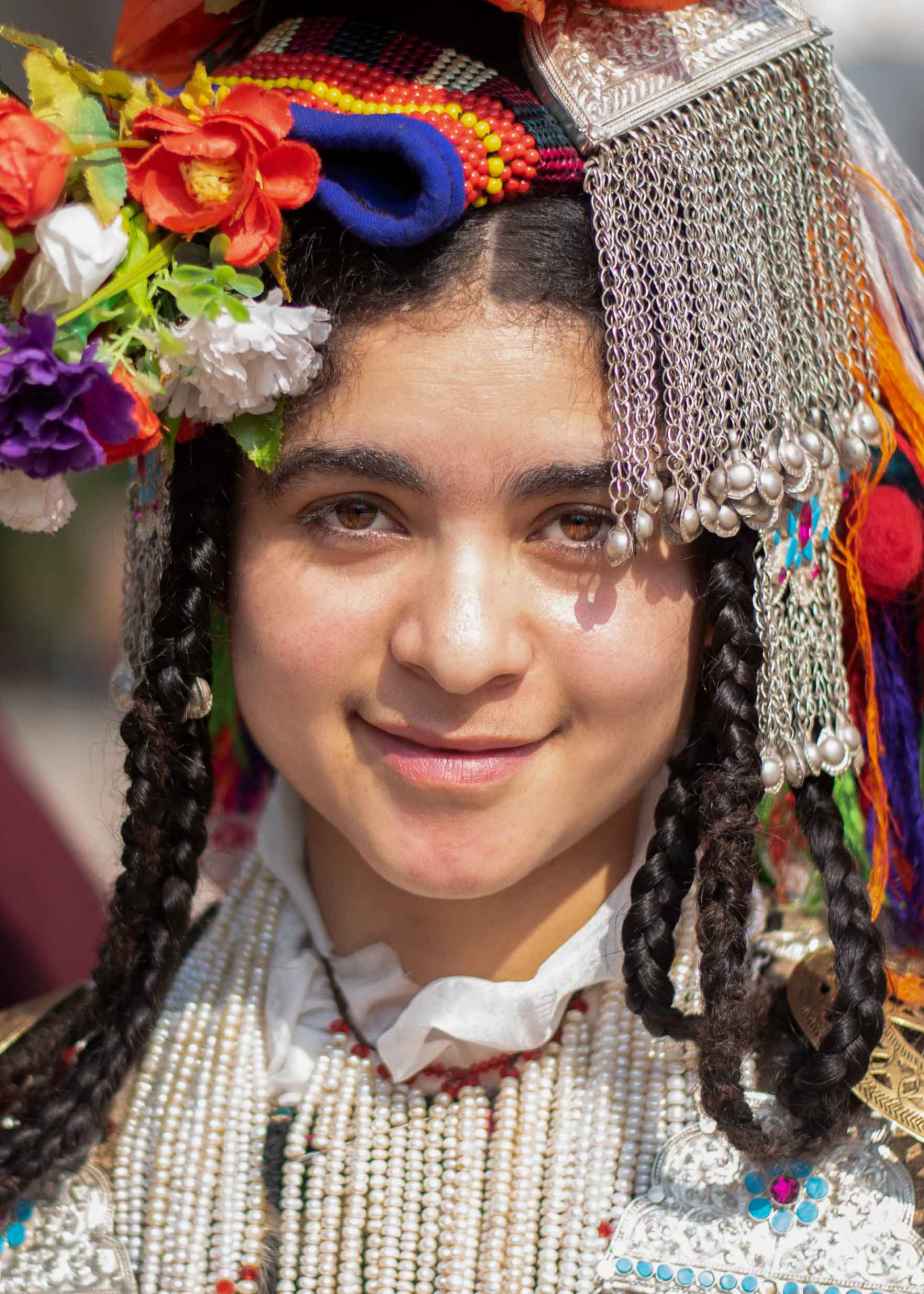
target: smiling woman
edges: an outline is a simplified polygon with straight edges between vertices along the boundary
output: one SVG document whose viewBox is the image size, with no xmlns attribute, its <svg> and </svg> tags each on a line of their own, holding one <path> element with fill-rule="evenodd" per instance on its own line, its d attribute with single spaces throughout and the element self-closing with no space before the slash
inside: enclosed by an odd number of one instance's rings
<svg viewBox="0 0 924 1294">
<path fill-rule="evenodd" d="M 753 1294 L 923 1294 L 924 1242 L 914 1229 L 915 1163 L 897 1133 L 922 1138 L 919 967 L 909 951 L 924 910 L 923 806 L 913 767 L 921 689 L 911 658 L 919 561 L 887 609 L 873 605 L 867 527 L 881 489 L 901 493 L 904 533 L 918 525 L 922 375 L 902 309 L 913 255 L 880 211 L 875 238 L 850 188 L 846 131 L 826 54 L 812 26 L 773 0 L 552 4 L 517 54 L 517 20 L 494 14 L 480 35 L 514 80 L 462 53 L 462 17 L 409 12 L 406 33 L 346 17 L 295 17 L 191 82 L 173 104 L 124 113 L 122 144 L 170 120 L 136 161 L 130 266 L 96 297 L 129 303 L 93 324 L 139 404 L 150 390 L 163 416 L 139 453 L 129 529 L 125 666 L 117 675 L 130 779 L 123 869 L 93 984 L 29 1029 L 1 1058 L 0 1293 L 76 1287 L 55 1246 L 125 1294 L 580 1294 L 673 1287 Z M 188 932 L 200 859 L 209 852 L 237 864 L 210 919 Z M 12 337 L 4 364 L 74 341 L 67 315 Z M 233 157 L 258 222 L 205 185 Z M 164 202 L 209 242 L 148 237 Z M 313 198 L 301 203 L 290 131 L 312 155 Z M 895 961 L 886 977 L 882 918 L 887 890 Z"/>
</svg>

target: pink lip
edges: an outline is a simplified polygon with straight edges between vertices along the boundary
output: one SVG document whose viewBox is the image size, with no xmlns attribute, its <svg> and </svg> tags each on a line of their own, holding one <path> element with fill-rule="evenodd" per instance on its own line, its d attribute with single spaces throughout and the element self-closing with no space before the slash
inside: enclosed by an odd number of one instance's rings
<svg viewBox="0 0 924 1294">
<path fill-rule="evenodd" d="M 471 751 L 443 749 L 426 746 L 394 735 L 370 724 L 360 718 L 361 730 L 381 754 L 384 763 L 410 781 L 417 783 L 465 785 L 497 782 L 509 777 L 545 743 L 545 739 L 519 746 Z"/>
</svg>

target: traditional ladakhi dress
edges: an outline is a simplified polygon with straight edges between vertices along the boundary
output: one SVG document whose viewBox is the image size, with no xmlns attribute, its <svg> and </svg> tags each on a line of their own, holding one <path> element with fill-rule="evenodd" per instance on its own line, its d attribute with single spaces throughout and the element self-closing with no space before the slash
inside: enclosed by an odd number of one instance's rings
<svg viewBox="0 0 924 1294">
<path fill-rule="evenodd" d="M 726 1143 L 696 1104 L 695 1057 L 689 1044 L 652 1039 L 621 1002 L 619 933 L 631 872 L 588 921 L 547 959 L 529 981 L 496 983 L 472 977 L 445 977 L 420 988 L 408 978 L 391 948 L 380 943 L 343 957 L 334 954 L 302 863 L 301 819 L 297 795 L 280 778 L 265 809 L 254 858 L 187 957 L 140 1069 L 115 1104 L 111 1133 L 80 1172 L 64 1180 L 53 1200 L 23 1204 L 5 1229 L 0 1257 L 0 1294 L 240 1291 L 493 1294 L 586 1294 L 593 1290 L 713 1290 L 728 1294 L 920 1294 L 924 1289 L 924 1240 L 919 1231 L 924 1182 L 922 1145 L 884 1117 L 864 1113 L 849 1138 L 807 1162 L 753 1165 Z M 698 1006 L 690 919 L 684 915 L 675 972 L 682 1007 Z M 228 954 L 225 978 L 209 979 L 217 949 L 246 944 L 250 931 L 257 999 L 241 990 L 241 954 Z M 801 954 L 790 936 L 757 935 L 758 947 L 784 967 Z M 657 785 L 644 805 L 634 868 L 643 856 Z M 227 1040 L 210 1070 L 205 1040 L 212 1032 Z M 908 1048 L 905 1110 L 912 1110 L 913 1049 Z M 262 1017 L 253 1036 L 246 1029 L 247 1010 L 255 999 Z M 210 1109 L 224 1121 L 211 1140 L 203 1135 Z M 0 1021 L 0 1042 L 16 1030 L 14 1015 Z M 251 1195 L 235 1195 L 236 1181 L 246 1182 L 249 1152 Z M 340 1017 L 335 985 L 349 1008 L 349 1024 Z M 197 1225 L 204 1257 L 195 1267 Z M 770 1098 L 751 1095 L 765 1114 Z"/>
</svg>

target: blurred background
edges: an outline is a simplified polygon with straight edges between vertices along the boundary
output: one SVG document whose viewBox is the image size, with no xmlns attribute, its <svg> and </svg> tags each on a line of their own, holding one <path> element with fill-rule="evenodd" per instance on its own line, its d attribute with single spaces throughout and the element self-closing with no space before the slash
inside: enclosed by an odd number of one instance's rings
<svg viewBox="0 0 924 1294">
<path fill-rule="evenodd" d="M 0 832 L 0 1006 L 78 979 L 89 970 L 102 927 L 103 907 L 117 869 L 123 785 L 117 715 L 108 697 L 108 677 L 118 657 L 123 502 L 128 475 L 123 467 L 69 479 L 79 508 L 61 534 L 52 537 L 20 535 L 0 528 Z M 924 0 L 807 0 L 807 8 L 834 31 L 834 46 L 841 65 L 871 101 L 903 155 L 920 176 L 924 170 Z M 108 63 L 121 0 L 0 0 L 0 20 L 56 38 L 74 55 L 92 63 Z M 24 91 L 18 50 L 1 46 L 0 77 L 19 94 Z"/>
</svg>

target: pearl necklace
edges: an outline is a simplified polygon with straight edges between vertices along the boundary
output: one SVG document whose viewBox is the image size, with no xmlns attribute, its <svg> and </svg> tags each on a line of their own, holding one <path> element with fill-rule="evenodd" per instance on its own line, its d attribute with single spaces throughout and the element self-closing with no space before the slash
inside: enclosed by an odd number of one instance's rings
<svg viewBox="0 0 924 1294">
<path fill-rule="evenodd" d="M 585 1004 L 567 1009 L 557 1038 L 506 1070 L 494 1094 L 474 1082 L 432 1095 L 382 1076 L 375 1054 L 339 1030 L 331 1034 L 302 1093 L 286 1139 L 278 1229 L 277 1294 L 540 1294 L 591 1294 L 613 1222 L 632 1197 L 648 1190 L 654 1158 L 665 1141 L 698 1117 L 692 1048 L 669 1039 L 652 1039 L 624 1004 L 621 983 L 610 981 L 587 992 Z M 114 1167 L 115 1224 L 139 1280 L 139 1294 L 258 1294 L 265 1280 L 264 1242 L 270 1227 L 261 1167 L 270 1108 L 262 1026 L 264 989 L 284 890 L 255 857 L 245 866 L 214 919 L 178 972 L 137 1076 Z M 679 928 L 675 981 L 683 1008 L 697 1009 L 692 923 L 685 919 Z"/>
</svg>

